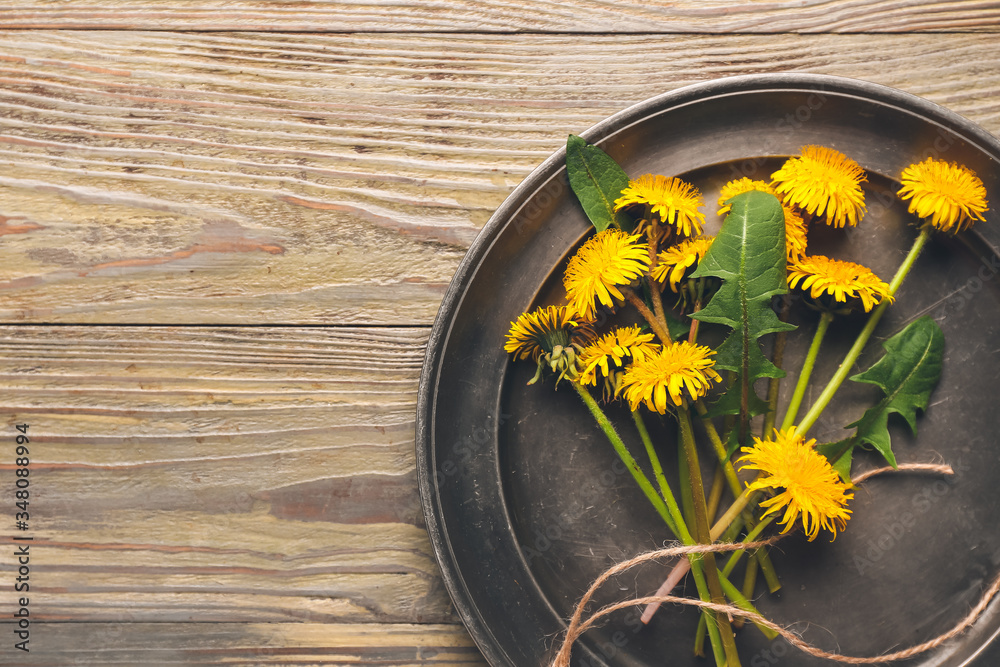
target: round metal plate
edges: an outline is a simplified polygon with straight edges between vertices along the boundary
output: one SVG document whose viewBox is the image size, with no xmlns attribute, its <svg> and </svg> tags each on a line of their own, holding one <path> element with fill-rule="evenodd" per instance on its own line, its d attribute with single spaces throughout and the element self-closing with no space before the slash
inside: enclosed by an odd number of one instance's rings
<svg viewBox="0 0 1000 667">
<path fill-rule="evenodd" d="M 552 382 L 525 387 L 534 367 L 510 362 L 501 348 L 511 320 L 536 304 L 559 302 L 561 267 L 590 228 L 569 188 L 560 150 L 533 172 L 497 210 L 458 269 L 431 334 L 419 391 L 416 464 L 429 536 L 456 609 L 491 665 L 545 665 L 576 601 L 596 576 L 615 562 L 661 546 L 670 537 L 570 388 L 553 391 Z M 898 474 L 873 479 L 856 492 L 849 528 L 833 542 L 789 537 L 772 554 L 784 587 L 778 595 L 759 595 L 758 606 L 766 616 L 801 631 L 808 642 L 849 655 L 869 656 L 920 643 L 954 626 L 1000 570 L 996 381 L 1000 367 L 1000 279 L 1000 220 L 994 209 L 972 232 L 958 238 L 938 238 L 924 251 L 858 364 L 864 369 L 880 355 L 877 344 L 919 315 L 931 314 L 946 333 L 943 376 L 915 437 L 900 423 L 892 423 L 893 446 L 900 461 L 946 461 L 957 469 L 953 478 Z M 894 193 L 901 168 L 928 155 L 965 164 L 981 176 L 996 205 L 1000 196 L 1000 142 L 981 128 L 925 100 L 883 86 L 835 77 L 791 74 L 736 77 L 679 89 L 627 109 L 582 134 L 611 154 L 633 176 L 648 172 L 682 176 L 703 190 L 711 234 L 719 227 L 713 204 L 723 183 L 740 175 L 767 180 L 783 158 L 812 143 L 841 150 L 866 168 L 868 212 L 857 229 L 813 231 L 809 250 L 866 264 L 885 279 L 892 275 L 917 232 Z M 643 627 L 636 612 L 622 612 L 585 636 L 574 648 L 575 665 L 708 665 L 690 651 L 698 612 L 670 607 Z M 1000 626 L 1000 604 L 993 604 L 971 630 L 945 645 L 904 664 L 925 666 L 1000 665 L 1000 651 L 991 643 Z M 880 397 L 875 387 L 848 383 L 810 434 L 822 441 L 844 438 L 844 428 Z M 748 626 L 737 639 L 744 665 L 820 665 L 779 640 L 771 644 Z M 663 578 L 666 566 L 653 564 L 613 580 L 596 600 L 601 603 L 652 593 Z M 850 317 L 835 322 L 814 375 L 819 384 L 831 375 L 864 318 Z M 803 309 L 789 343 L 788 359 L 801 359 L 815 322 Z M 676 460 L 675 427 L 663 422 L 653 426 L 666 463 Z M 609 413 L 625 432 L 631 427 L 627 412 L 613 407 Z M 879 461 L 862 453 L 856 466 L 876 466 Z"/>
</svg>

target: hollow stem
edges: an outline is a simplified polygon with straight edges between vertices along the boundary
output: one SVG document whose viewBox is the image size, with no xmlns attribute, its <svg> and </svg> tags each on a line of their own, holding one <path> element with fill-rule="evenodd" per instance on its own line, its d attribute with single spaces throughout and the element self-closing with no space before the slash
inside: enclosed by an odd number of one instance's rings
<svg viewBox="0 0 1000 667">
<path fill-rule="evenodd" d="M 723 470 L 720 463 L 716 467 L 707 503 L 707 513 L 710 518 L 715 517 L 718 512 L 719 507 L 723 493 L 725 482 Z"/>
<path fill-rule="evenodd" d="M 707 416 L 707 410 L 702 401 L 697 401 L 694 406 L 698 412 L 721 465 L 723 466 L 724 475 L 734 498 L 738 498 L 743 490 L 743 486 L 739 481 L 725 446 L 711 420 Z M 780 589 L 781 585 L 772 561 L 765 550 L 757 551 L 755 557 L 765 575 L 769 589 L 772 593 Z M 757 525 L 757 521 L 752 512 L 745 510 L 741 514 L 747 527 L 752 528 Z M 731 536 L 735 539 L 736 533 Z M 714 516 L 713 512 L 710 516 Z"/>
<path fill-rule="evenodd" d="M 745 589 L 741 592 L 736 590 L 727 579 L 746 549 L 739 549 L 732 554 L 722 571 L 721 581 L 728 597 L 739 607 L 748 611 L 755 611 L 749 600 L 752 595 L 752 586 L 749 593 Z M 769 516 L 763 520 L 746 535 L 744 542 L 752 542 L 756 540 L 765 528 L 773 522 L 775 516 Z M 777 636 L 776 632 L 762 625 L 757 625 L 758 629 L 771 641 Z M 747 569 L 759 561 L 751 558 Z M 760 553 L 761 549 L 756 552 Z"/>
<path fill-rule="evenodd" d="M 652 278 L 652 274 L 658 263 L 658 250 L 660 231 L 659 224 L 654 216 L 652 218 L 650 232 L 648 235 L 650 264 L 648 276 L 648 282 L 650 290 L 653 307 L 654 316 L 658 322 L 664 329 L 668 330 L 660 288 L 656 281 Z"/>
<path fill-rule="evenodd" d="M 680 488 L 681 504 L 685 519 L 689 527 L 695 527 L 694 503 L 690 477 L 687 462 L 686 453 L 683 447 L 678 447 L 678 476 Z M 692 530 L 692 533 L 696 536 L 696 531 Z"/>
<path fill-rule="evenodd" d="M 775 517 L 772 515 L 765 518 L 751 530 L 748 533 L 743 539 L 743 541 L 749 543 L 754 541 L 758 538 L 765 528 L 771 524 Z M 732 553 L 722 571 L 723 575 L 728 577 L 746 550 L 740 549 Z"/>
<path fill-rule="evenodd" d="M 633 420 L 640 435 L 653 469 L 654 477 L 657 482 L 662 497 L 668 506 L 668 511 L 671 503 L 676 505 L 676 501 L 668 482 L 665 477 L 661 463 L 656 452 L 641 414 L 637 409 L 632 411 Z M 669 525 L 674 535 L 680 535 L 671 516 L 671 522 Z"/>
<path fill-rule="evenodd" d="M 704 644 L 707 633 L 707 616 L 703 613 L 699 619 L 694 646 L 694 655 L 701 657 L 704 657 Z"/>
<path fill-rule="evenodd" d="M 722 517 L 711 527 L 710 536 L 713 542 L 722 537 L 729 527 L 736 522 L 742 523 L 741 513 L 758 494 L 745 489 L 744 491 Z M 689 570 L 691 563 L 687 560 L 680 560 L 674 566 L 664 583 L 656 593 L 658 595 L 666 595 L 679 583 Z M 647 625 L 660 605 L 659 603 L 650 603 L 645 609 L 640 620 Z"/>
<path fill-rule="evenodd" d="M 705 282 L 706 278 L 699 278 L 694 280 L 688 279 L 686 288 L 693 303 L 692 312 L 697 312 L 702 308 Z M 691 344 L 695 344 L 697 340 L 700 324 L 700 320 L 691 319 L 690 328 L 688 334 L 688 340 Z"/>
<path fill-rule="evenodd" d="M 681 406 L 677 411 L 682 436 L 681 440 L 686 460 L 688 474 L 690 479 L 695 519 L 695 537 L 700 544 L 708 544 L 712 542 L 703 485 L 690 415 L 686 406 Z M 727 616 L 721 613 L 715 613 L 715 620 L 722 642 L 727 667 L 739 667 L 740 663 L 730 622 Z M 713 553 L 705 553 L 700 556 L 712 601 L 724 604 L 725 597 Z M 692 568 L 696 564 L 692 560 Z M 710 632 L 712 623 L 708 625 Z"/>
<path fill-rule="evenodd" d="M 609 441 L 644 493 L 666 524 L 685 545 L 690 546 L 697 543 L 685 525 L 679 509 L 671 497 L 664 499 L 660 497 L 627 449 L 614 427 L 586 388 L 572 381 L 572 385 L 588 408 Z M 690 554 L 691 570 L 700 599 L 707 602 L 716 599 L 706 577 L 706 564 L 711 566 L 710 572 L 717 572 L 714 557 L 705 563 L 701 554 Z M 719 627 L 715 623 L 709 625 L 709 635 L 718 667 L 739 667 L 739 661 L 726 663 L 730 655 L 724 635 L 719 631 Z M 735 649 L 735 644 L 730 630 L 728 643 Z M 724 619 L 727 627 L 729 621 Z"/>
<path fill-rule="evenodd" d="M 656 316 L 646 305 L 640 297 L 630 287 L 620 287 L 621 291 L 628 302 L 636 308 L 660 340 L 663 345 L 669 345 L 673 342 L 665 323 L 660 321 Z"/>
<path fill-rule="evenodd" d="M 723 470 L 725 479 L 735 499 L 741 492 L 741 486 L 734 467 L 727 453 L 727 449 L 713 423 L 707 415 L 708 411 L 703 401 L 697 400 L 694 404 L 708 435 L 714 451 Z"/>
<path fill-rule="evenodd" d="M 779 377 L 769 378 L 768 389 L 768 411 L 765 416 L 762 431 L 762 437 L 767 438 L 774 428 L 776 421 L 777 406 L 781 381 Z M 780 331 L 775 336 L 772 358 L 772 362 L 778 369 L 783 368 L 783 359 L 788 331 Z M 782 321 L 787 321 L 791 304 L 791 300 L 786 293 L 783 299 L 783 304 L 778 318 Z"/>
<path fill-rule="evenodd" d="M 905 279 L 931 234 L 930 224 L 925 224 L 889 285 L 888 297 L 883 300 L 870 315 L 867 322 L 835 373 L 805 416 L 798 424 L 798 433 L 804 436 L 815 423 L 841 385 L 852 370 L 855 363 L 888 306 L 889 302 Z"/>
<path fill-rule="evenodd" d="M 822 342 L 834 316 L 830 311 L 824 311 L 821 316 L 808 352 L 799 375 L 798 380 L 781 426 L 781 430 L 786 430 L 794 424 L 812 373 Z M 770 433 L 765 431 L 764 436 L 769 437 Z"/>
<path fill-rule="evenodd" d="M 726 595 L 734 605 L 745 611 L 756 614 L 760 613 L 744 594 L 732 584 L 727 577 L 720 574 L 720 581 L 723 589 Z M 779 636 L 777 632 L 763 625 L 755 623 L 756 626 L 768 640 L 772 640 Z"/>
<path fill-rule="evenodd" d="M 759 570 L 759 561 L 755 558 L 749 560 L 745 569 L 743 586 L 742 591 L 747 598 L 752 598 L 756 587 L 757 577 Z"/>
<path fill-rule="evenodd" d="M 734 501 L 721 518 L 716 521 L 711 530 L 712 535 L 716 538 L 722 535 L 735 520 L 740 516 L 742 512 L 747 506 L 754 494 L 747 487 Z"/>
<path fill-rule="evenodd" d="M 699 597 L 703 601 L 711 601 L 713 598 L 705 576 L 705 565 L 700 554 L 691 554 L 682 561 L 685 565 L 684 573 L 690 569 Z M 672 494 L 665 498 L 668 509 L 679 532 L 679 536 L 683 544 L 689 547 L 698 543 L 688 528 L 688 523 Z M 726 653 L 718 626 L 714 620 L 707 625 L 708 635 L 710 639 L 714 657 L 718 667 L 726 667 Z M 683 458 L 683 448 L 679 448 L 681 459 L 679 472 L 682 498 L 690 505 L 692 501 L 686 500 L 691 497 L 685 462 Z M 701 615 L 711 617 L 711 611 L 705 610 Z"/>
</svg>

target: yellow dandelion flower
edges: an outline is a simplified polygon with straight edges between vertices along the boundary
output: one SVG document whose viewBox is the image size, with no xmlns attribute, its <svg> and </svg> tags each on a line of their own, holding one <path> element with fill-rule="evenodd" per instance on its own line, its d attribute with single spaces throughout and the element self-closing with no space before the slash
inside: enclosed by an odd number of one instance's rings
<svg viewBox="0 0 1000 667">
<path fill-rule="evenodd" d="M 838 529 L 843 531 L 852 511 L 845 506 L 854 495 L 825 457 L 814 449 L 815 439 L 806 441 L 792 429 L 776 431 L 773 439 L 763 440 L 755 438 L 755 446 L 740 448 L 745 455 L 739 459 L 745 469 L 759 470 L 761 474 L 748 487 L 751 491 L 785 489 L 781 493 L 760 503 L 767 509 L 764 516 L 786 509 L 779 522 L 785 526 L 781 533 L 787 533 L 801 514 L 803 528 L 810 541 L 814 540 L 822 528 L 831 531 L 835 539 Z"/>
<path fill-rule="evenodd" d="M 801 216 L 786 204 L 782 204 L 785 223 L 787 258 L 792 259 L 804 255 L 807 243 L 805 222 Z M 738 195 L 753 190 L 761 191 L 776 196 L 780 201 L 781 197 L 769 183 L 744 177 L 740 179 L 731 181 L 724 185 L 720 192 L 718 203 L 720 207 L 718 214 L 723 215 L 728 214 L 732 207 L 724 202 Z"/>
<path fill-rule="evenodd" d="M 643 402 L 651 410 L 664 414 L 668 406 L 668 399 L 674 406 L 681 406 L 685 397 L 695 400 L 706 394 L 714 381 L 721 381 L 720 377 L 713 369 L 715 361 L 711 357 L 716 353 L 709 348 L 682 341 L 664 347 L 657 353 L 634 361 L 623 376 L 619 390 L 628 401 L 633 411 Z"/>
<path fill-rule="evenodd" d="M 682 236 L 699 235 L 706 216 L 697 209 L 704 204 L 701 192 L 693 186 L 677 178 L 669 178 L 659 175 L 646 174 L 635 180 L 631 180 L 614 204 L 617 211 L 632 205 L 640 204 L 649 206 L 651 212 L 657 215 L 663 223 L 671 225 Z"/>
<path fill-rule="evenodd" d="M 855 162 L 836 150 L 820 146 L 804 146 L 800 156 L 788 159 L 780 169 L 772 175 L 773 187 L 787 204 L 796 206 L 812 215 L 825 217 L 827 224 L 837 227 L 856 226 L 865 210 L 864 193 L 860 184 L 867 180 L 864 170 Z"/>
<path fill-rule="evenodd" d="M 614 299 L 623 300 L 624 296 L 616 286 L 626 285 L 643 275 L 648 268 L 650 262 L 648 245 L 638 241 L 640 235 L 630 235 L 617 229 L 609 228 L 590 238 L 569 261 L 564 276 L 564 284 L 572 309 L 589 322 L 596 317 L 596 301 L 610 308 L 614 307 Z"/>
<path fill-rule="evenodd" d="M 780 196 L 768 182 L 757 180 L 753 180 L 745 177 L 740 179 L 730 181 L 722 187 L 718 201 L 719 208 L 718 213 L 721 216 L 729 213 L 731 206 L 726 203 L 729 199 L 743 193 L 756 190 L 771 194 L 780 199 Z"/>
<path fill-rule="evenodd" d="M 848 298 L 859 298 L 866 312 L 871 311 L 873 307 L 884 299 L 893 300 L 889 293 L 889 285 L 882 281 L 866 267 L 852 262 L 836 260 L 819 255 L 802 257 L 790 263 L 788 281 L 791 288 L 797 288 L 800 282 L 802 291 L 808 291 L 813 299 L 817 299 L 825 294 L 833 297 L 836 302 L 846 303 Z"/>
<path fill-rule="evenodd" d="M 504 347 L 505 352 L 514 355 L 515 359 L 523 360 L 529 358 L 536 361 L 544 354 L 551 353 L 556 346 L 569 347 L 573 345 L 582 346 L 593 340 L 594 334 L 590 325 L 578 317 L 568 306 L 548 306 L 538 308 L 531 312 L 523 313 L 511 324 Z"/>
<path fill-rule="evenodd" d="M 909 211 L 922 218 L 930 218 L 931 225 L 942 231 L 956 233 L 970 227 L 975 220 L 984 221 L 983 213 L 988 210 L 985 187 L 975 173 L 963 166 L 927 157 L 923 162 L 908 166 L 902 173 L 901 180 L 903 186 L 898 193 L 903 200 L 910 200 Z"/>
<path fill-rule="evenodd" d="M 650 333 L 643 333 L 639 326 L 629 326 L 616 329 L 602 336 L 582 350 L 579 355 L 581 370 L 578 380 L 581 384 L 597 385 L 597 371 L 600 370 L 602 376 L 606 378 L 610 376 L 613 369 L 609 363 L 613 363 L 614 367 L 621 368 L 625 359 L 641 360 L 658 352 L 660 346 L 653 343 L 654 335 Z"/>
<path fill-rule="evenodd" d="M 669 281 L 672 291 L 677 292 L 680 283 L 689 269 L 701 260 L 710 247 L 714 237 L 697 236 L 687 239 L 672 247 L 659 253 L 657 257 L 658 263 L 651 273 L 653 279 L 661 283 Z"/>
<path fill-rule="evenodd" d="M 785 225 L 786 253 L 789 260 L 794 260 L 804 256 L 807 246 L 807 235 L 806 224 L 802 217 L 790 207 L 782 205 L 784 213 Z"/>
</svg>

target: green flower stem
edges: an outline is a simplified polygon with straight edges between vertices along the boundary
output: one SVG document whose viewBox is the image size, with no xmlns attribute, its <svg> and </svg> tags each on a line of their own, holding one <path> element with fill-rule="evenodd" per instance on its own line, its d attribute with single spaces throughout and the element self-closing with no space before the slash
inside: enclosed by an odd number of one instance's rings
<svg viewBox="0 0 1000 667">
<path fill-rule="evenodd" d="M 769 592 L 773 594 L 779 590 L 782 585 L 778 577 L 772 561 L 770 559 L 769 552 L 765 549 L 761 549 L 756 552 L 754 560 L 759 564 L 761 573 L 764 575 Z"/>
<path fill-rule="evenodd" d="M 714 517 L 718 513 L 718 509 L 720 504 L 725 483 L 724 475 L 721 464 L 716 466 L 711 488 L 707 504 L 707 513 L 709 517 Z"/>
<path fill-rule="evenodd" d="M 678 451 L 678 474 L 680 487 L 681 505 L 688 526 L 695 526 L 694 500 L 688 468 L 686 454 L 683 448 L 679 446 Z"/>
<path fill-rule="evenodd" d="M 648 323 L 663 345 L 669 345 L 673 342 L 665 322 L 660 322 L 654 313 L 650 310 L 639 296 L 630 288 L 626 286 L 621 286 L 620 290 L 628 302 L 634 306 Z"/>
<path fill-rule="evenodd" d="M 686 288 L 693 304 L 692 313 L 701 310 L 705 288 L 705 278 L 698 279 L 688 279 Z M 692 344 L 696 344 L 699 330 L 700 320 L 691 320 L 688 336 L 688 341 Z"/>
<path fill-rule="evenodd" d="M 732 553 L 722 572 L 721 581 L 726 594 L 734 604 L 744 610 L 759 613 L 747 599 L 752 596 L 752 588 L 749 594 L 739 591 L 729 582 L 728 578 L 746 549 L 742 549 Z M 756 540 L 765 528 L 773 522 L 774 517 L 770 515 L 749 532 L 744 539 L 745 542 L 751 542 Z M 777 633 L 773 630 L 761 625 L 757 625 L 758 629 L 770 640 L 776 639 Z M 748 564 L 748 569 L 756 561 L 752 558 Z"/>
<path fill-rule="evenodd" d="M 668 505 L 658 495 L 646 476 L 641 470 L 601 408 L 586 388 L 575 382 L 570 382 L 574 387 L 621 459 L 632 474 L 635 480 L 668 527 L 675 528 L 679 531 L 674 533 L 687 547 L 697 543 L 688 530 L 676 502 L 672 502 L 672 495 L 667 501 Z M 701 600 L 706 601 L 714 599 L 706 579 L 702 554 L 690 554 L 692 575 Z M 725 647 L 725 642 L 716 625 L 712 624 L 709 633 L 718 667 L 739 667 L 739 662 L 727 664 L 728 652 Z M 712 572 L 716 569 L 714 559 L 711 559 Z M 733 643 L 731 635 L 729 643 Z"/>
<path fill-rule="evenodd" d="M 686 526 L 693 525 L 693 497 L 683 448 L 677 448 L 680 457 L 678 470 L 680 486 L 681 501 L 684 505 L 683 514 L 681 508 L 674 502 L 671 507 L 675 517 L 675 522 L 680 522 L 684 527 L 684 532 L 681 538 L 683 544 L 690 546 L 697 544 L 697 540 L 693 537 Z M 686 562 L 691 571 L 699 597 L 703 601 L 711 601 L 712 597 L 704 573 L 704 563 L 700 554 L 690 554 Z M 726 654 L 718 625 L 713 618 L 710 624 L 706 623 L 706 629 L 711 642 L 714 657 L 718 667 L 723 667 L 726 663 Z M 704 610 L 702 614 L 702 618 L 712 618 L 712 612 Z M 704 655 L 702 641 L 702 646 L 700 655 Z"/>
<path fill-rule="evenodd" d="M 720 582 L 726 595 L 735 606 L 748 612 L 758 614 L 760 613 L 744 594 L 731 583 L 726 573 L 722 572 L 720 576 Z M 704 656 L 704 641 L 708 628 L 705 614 L 700 617 L 696 635 L 694 650 L 695 655 Z M 769 641 L 774 639 L 778 636 L 777 632 L 763 625 L 755 624 L 761 632 Z M 738 622 L 742 627 L 743 618 L 732 621 L 735 626 Z"/>
<path fill-rule="evenodd" d="M 726 448 L 712 422 L 707 416 L 707 410 L 702 401 L 696 401 L 695 407 L 701 418 L 720 463 L 723 467 L 725 477 L 734 498 L 738 498 L 742 493 L 744 486 L 740 483 L 733 465 L 728 455 Z M 774 593 L 781 588 L 780 581 L 768 553 L 764 550 L 759 550 L 755 556 L 766 578 L 770 592 Z M 758 524 L 752 512 L 744 510 L 742 514 L 746 527 L 751 528 Z M 710 516 L 714 516 L 713 512 Z"/>
<path fill-rule="evenodd" d="M 728 527 L 730 527 L 734 522 L 742 520 L 742 510 L 755 501 L 759 493 L 755 491 L 751 492 L 748 487 L 734 502 L 724 515 L 713 525 L 711 532 L 713 539 L 717 539 L 725 533 Z M 772 582 L 768 580 L 769 589 L 774 592 L 780 588 L 780 582 L 775 581 L 776 586 L 772 589 Z M 757 530 L 762 524 L 758 524 L 749 534 L 753 534 L 753 530 Z M 762 570 L 765 574 L 766 579 L 766 570 Z M 767 523 L 763 521 L 760 523 Z"/>
<path fill-rule="evenodd" d="M 765 417 L 762 429 L 762 437 L 767 438 L 773 431 L 775 425 L 781 378 L 775 377 L 769 379 L 768 388 L 768 410 Z M 775 336 L 772 358 L 772 362 L 778 369 L 783 368 L 783 358 L 787 337 L 787 331 L 780 331 Z M 783 298 L 783 304 L 778 318 L 783 322 L 787 321 L 790 310 L 791 300 L 787 294 Z"/>
<path fill-rule="evenodd" d="M 700 322 L 699 320 L 692 320 L 690 326 L 688 334 L 688 340 L 692 345 L 696 344 L 699 330 Z"/>
<path fill-rule="evenodd" d="M 686 562 L 691 571 L 699 597 L 703 601 L 713 600 L 704 573 L 704 564 L 700 554 L 690 554 Z M 706 625 L 717 667 L 724 667 L 726 663 L 726 655 L 718 625 L 714 622 Z M 677 503 L 673 502 L 669 506 L 676 523 L 682 532 L 680 536 L 682 543 L 688 547 L 698 543 L 688 529 L 686 519 Z M 693 502 L 691 498 L 689 479 L 687 473 L 687 468 L 683 454 L 683 448 L 679 448 L 680 459 L 679 464 L 679 476 L 681 487 L 682 502 L 686 502 L 690 506 Z M 711 611 L 703 610 L 702 617 L 711 617 Z"/>
<path fill-rule="evenodd" d="M 754 495 L 747 487 L 736 499 L 721 518 L 714 524 L 711 530 L 711 534 L 715 540 L 723 534 L 734 521 L 741 517 L 742 512 L 747 506 Z"/>
<path fill-rule="evenodd" d="M 736 424 L 737 415 L 729 414 L 724 416 L 723 421 L 723 427 L 722 431 L 723 437 L 723 441 L 728 441 L 732 434 L 734 428 Z M 734 386 L 738 379 L 738 374 L 734 371 L 726 371 L 726 384 L 730 387 Z"/>
<path fill-rule="evenodd" d="M 682 528 L 676 525 L 664 501 L 658 494 L 627 449 L 614 427 L 589 391 L 577 382 L 570 382 L 581 398 L 623 462 L 629 470 L 642 491 L 664 521 L 676 536 L 680 537 L 676 530 Z"/>
<path fill-rule="evenodd" d="M 777 575 L 776 570 L 770 558 L 769 552 L 765 547 L 756 551 L 754 559 L 758 564 L 761 572 L 764 576 L 769 592 L 773 594 L 780 590 L 782 585 Z M 752 597 L 752 593 L 748 597 Z"/>
<path fill-rule="evenodd" d="M 682 444 L 691 485 L 695 518 L 695 533 L 697 541 L 702 544 L 711 544 L 710 529 L 700 467 L 690 415 L 686 406 L 682 406 L 676 411 L 682 434 Z M 728 617 L 720 613 L 715 613 L 715 620 L 722 640 L 727 667 L 739 667 L 740 661 L 735 644 L 734 636 Z M 700 559 L 703 564 L 711 598 L 715 603 L 724 603 L 725 597 L 713 553 L 704 553 Z M 692 559 L 692 570 L 695 564 Z"/>
<path fill-rule="evenodd" d="M 707 415 L 708 411 L 702 400 L 697 400 L 694 404 L 708 435 L 719 462 L 723 467 L 723 472 L 727 483 L 735 498 L 741 493 L 741 486 L 734 467 L 728 455 L 726 447 L 712 421 Z"/>
<path fill-rule="evenodd" d="M 677 530 L 675 534 L 687 546 L 698 544 L 685 525 L 679 508 L 671 495 L 665 502 L 657 494 L 651 483 L 639 467 L 603 411 L 586 388 L 575 382 L 571 382 L 573 386 L 638 484 L 668 527 L 675 526 Z M 714 599 L 708 586 L 705 574 L 702 554 L 690 554 L 690 558 L 692 574 L 701 600 L 706 601 Z M 739 662 L 731 663 L 727 666 L 725 644 L 719 632 L 718 627 L 713 624 L 709 631 L 716 657 L 718 667 L 739 667 Z M 714 558 L 710 565 L 715 568 Z"/>
<path fill-rule="evenodd" d="M 745 611 L 752 613 L 759 614 L 759 612 L 749 600 L 731 583 L 727 577 L 719 575 L 720 581 L 723 589 L 726 595 L 735 606 Z M 768 640 L 772 640 L 779 636 L 777 632 L 765 626 L 755 623 L 755 625 Z"/>
<path fill-rule="evenodd" d="M 708 610 L 704 610 L 702 616 L 706 618 L 706 626 L 717 667 L 734 667 L 727 663 L 727 652 L 720 629 Z M 709 590 L 704 569 L 706 564 L 700 557 L 700 554 L 690 554 L 689 558 L 691 563 L 691 571 L 699 597 L 703 601 L 710 601 L 714 599 Z M 734 666 L 739 667 L 738 659 Z M 735 645 L 731 638 L 732 645 L 735 650 Z M 713 622 L 707 623 L 710 618 Z M 728 625 L 728 618 L 725 623 Z"/>
<path fill-rule="evenodd" d="M 746 511 L 744 510 L 722 534 L 721 537 L 717 538 L 724 542 L 733 542 L 737 541 L 745 525 L 745 519 Z"/>
<path fill-rule="evenodd" d="M 649 282 L 650 292 L 654 310 L 654 317 L 663 329 L 668 330 L 661 292 L 658 283 L 650 277 Z"/>
<path fill-rule="evenodd" d="M 656 267 L 658 262 L 658 253 L 659 223 L 655 217 L 650 216 L 651 231 L 648 235 L 650 264 L 647 276 L 653 307 L 654 315 L 658 322 L 663 328 L 668 330 L 661 293 L 658 284 L 652 277 L 652 273 Z"/>
<path fill-rule="evenodd" d="M 693 651 L 695 656 L 704 657 L 704 643 L 708 627 L 706 614 L 702 614 L 700 617 L 696 632 L 694 647 Z"/>
<path fill-rule="evenodd" d="M 781 430 L 787 430 L 794 424 L 806 390 L 808 386 L 809 380 L 824 337 L 834 316 L 830 311 L 824 311 L 821 316 L 810 347 L 799 375 L 798 380 L 781 426 Z M 771 433 L 766 431 L 763 437 L 770 437 Z"/>
<path fill-rule="evenodd" d="M 632 415 L 634 422 L 642 440 L 653 469 L 654 476 L 659 487 L 661 496 L 668 505 L 672 504 L 676 506 L 676 501 L 671 489 L 665 477 L 661 463 L 656 452 L 641 414 L 638 410 L 633 410 Z M 671 520 L 668 524 L 675 536 L 680 534 L 671 516 Z"/>
<path fill-rule="evenodd" d="M 851 372 L 856 361 L 883 315 L 891 299 L 885 298 L 875 309 L 837 370 L 806 415 L 798 424 L 798 433 L 804 436 L 815 423 L 843 382 Z M 889 297 L 893 297 L 913 266 L 916 260 L 931 234 L 930 224 L 925 224 L 889 285 Z"/>
<path fill-rule="evenodd" d="M 755 558 L 753 558 L 748 561 L 744 574 L 744 579 L 742 591 L 747 598 L 752 598 L 756 587 L 757 577 L 759 570 L 759 561 Z"/>
<path fill-rule="evenodd" d="M 771 524 L 775 518 L 773 514 L 764 519 L 747 534 L 743 541 L 748 543 L 756 540 L 767 526 Z M 722 571 L 723 575 L 728 577 L 746 550 L 740 549 L 732 553 Z"/>
</svg>

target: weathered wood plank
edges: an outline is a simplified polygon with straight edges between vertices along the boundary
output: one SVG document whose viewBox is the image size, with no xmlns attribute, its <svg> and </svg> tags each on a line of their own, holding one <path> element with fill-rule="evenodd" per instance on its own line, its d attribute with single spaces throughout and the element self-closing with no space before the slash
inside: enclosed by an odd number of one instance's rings
<svg viewBox="0 0 1000 667">
<path fill-rule="evenodd" d="M 133 623 L 127 622 L 55 623 L 41 622 L 31 626 L 30 653 L 14 656 L 7 645 L 0 648 L 0 661 L 10 656 L 26 667 L 64 667 L 68 665 L 180 665 L 191 666 L 228 664 L 251 665 L 340 665 L 373 664 L 395 667 L 430 665 L 445 667 L 484 667 L 486 663 L 461 625 L 452 624 L 272 623 Z"/>
<path fill-rule="evenodd" d="M 30 425 L 30 529 L 32 561 L 31 596 L 33 617 L 39 621 L 161 622 L 456 623 L 422 521 L 414 471 L 413 419 L 426 329 L 248 329 L 8 326 L 0 329 L 0 424 L 12 443 L 16 424 Z M 0 574 L 4 579 L 18 568 L 11 548 L 0 550 Z M 14 507 L 13 484 L 0 485 L 0 505 Z M 0 460 L 0 477 L 9 478 L 15 460 Z"/>
<path fill-rule="evenodd" d="M 993 34 L 760 36 L 320 35 L 117 33 L 70 33 L 0 33 L 0 321 L 249 324 L 342 323 L 429 324 L 463 252 L 498 204 L 525 175 L 565 141 L 565 136 L 649 96 L 693 82 L 735 74 L 791 70 L 846 75 L 891 85 L 939 102 L 1000 134 L 1000 63 Z"/>
<path fill-rule="evenodd" d="M 318 32 L 339 31 L 449 31 L 642 33 L 831 32 L 885 32 L 977 30 L 996 31 L 1000 4 L 992 1 L 953 1 L 809 0 L 802 2 L 730 2 L 726 0 L 684 0 L 677 2 L 608 3 L 589 0 L 562 0 L 544 3 L 503 0 L 448 0 L 431 4 L 410 0 L 402 2 L 378 1 L 335 3 L 312 0 L 289 2 L 270 0 L 172 0 L 152 4 L 139 0 L 29 0 L 14 7 L 0 9 L 0 28 L 60 29 L 97 28 L 111 29 L 234 30 Z"/>
</svg>

